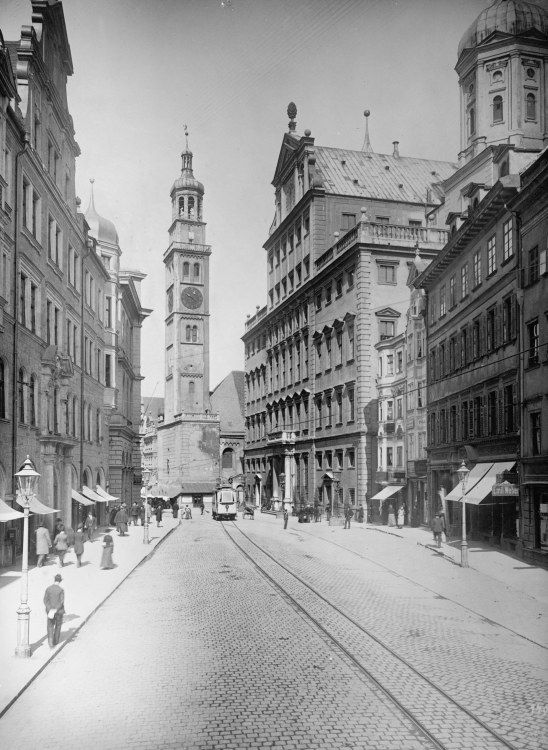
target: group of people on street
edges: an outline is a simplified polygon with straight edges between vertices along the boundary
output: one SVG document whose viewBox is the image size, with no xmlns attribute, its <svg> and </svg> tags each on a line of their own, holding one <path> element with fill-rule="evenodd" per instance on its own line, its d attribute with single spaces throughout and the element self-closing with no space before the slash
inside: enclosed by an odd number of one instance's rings
<svg viewBox="0 0 548 750">
<path fill-rule="evenodd" d="M 53 543 L 49 530 L 42 521 L 35 530 L 36 542 L 37 567 L 42 567 L 52 548 L 57 556 L 59 567 L 64 567 L 66 553 L 72 548 L 76 556 L 76 563 L 77 567 L 81 567 L 81 560 L 84 549 L 84 543 L 85 537 L 83 524 L 79 524 L 76 532 L 70 527 L 66 527 L 59 518 L 55 524 L 53 536 Z"/>
</svg>

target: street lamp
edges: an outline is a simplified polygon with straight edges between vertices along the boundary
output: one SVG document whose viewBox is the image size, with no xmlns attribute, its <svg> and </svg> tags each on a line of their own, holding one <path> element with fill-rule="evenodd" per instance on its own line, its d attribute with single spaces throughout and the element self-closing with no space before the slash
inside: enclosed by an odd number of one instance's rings
<svg viewBox="0 0 548 750">
<path fill-rule="evenodd" d="M 15 474 L 18 485 L 17 502 L 24 509 L 23 530 L 23 545 L 22 568 L 20 603 L 17 612 L 18 622 L 16 656 L 21 657 L 31 657 L 31 650 L 29 639 L 30 609 L 28 602 L 28 527 L 30 502 L 35 493 L 35 489 L 39 475 L 34 469 L 28 454 L 21 470 Z"/>
<path fill-rule="evenodd" d="M 282 501 L 281 506 L 283 510 L 285 507 L 285 484 L 286 476 L 284 472 L 279 473 L 279 483 L 282 496 Z"/>
<path fill-rule="evenodd" d="M 468 562 L 468 548 L 466 536 L 466 513 L 465 492 L 468 476 L 470 472 L 463 460 L 461 465 L 457 471 L 458 478 L 461 484 L 462 502 L 462 530 L 461 553 L 461 567 L 469 567 Z"/>
<path fill-rule="evenodd" d="M 148 468 L 144 468 L 142 471 L 143 478 L 145 483 L 146 489 L 144 501 L 144 515 L 143 538 L 143 544 L 149 544 L 149 532 L 148 503 L 148 495 L 146 494 L 150 487 L 149 481 L 152 474 L 152 471 Z"/>
</svg>

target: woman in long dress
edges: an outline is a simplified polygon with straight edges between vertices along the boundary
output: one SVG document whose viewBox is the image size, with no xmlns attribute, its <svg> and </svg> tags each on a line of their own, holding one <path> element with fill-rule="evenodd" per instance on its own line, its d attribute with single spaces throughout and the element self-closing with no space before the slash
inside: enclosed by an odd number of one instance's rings
<svg viewBox="0 0 548 750">
<path fill-rule="evenodd" d="M 103 538 L 103 547 L 101 560 L 100 565 L 100 569 L 112 569 L 114 565 L 112 557 L 113 551 L 113 537 L 109 534 L 105 534 Z"/>
<path fill-rule="evenodd" d="M 396 526 L 396 521 L 393 504 L 392 506 L 391 502 L 388 507 L 388 527 L 392 527 Z"/>
<path fill-rule="evenodd" d="M 400 530 L 403 527 L 405 518 L 405 511 L 404 506 L 405 505 L 401 504 L 398 509 L 397 514 L 397 526 Z"/>
<path fill-rule="evenodd" d="M 114 520 L 117 528 L 118 535 L 123 536 L 127 533 L 128 529 L 128 517 L 124 505 L 118 510 Z"/>
<path fill-rule="evenodd" d="M 76 564 L 77 567 L 81 567 L 81 558 L 84 551 L 84 541 L 85 539 L 82 524 L 80 524 L 74 536 L 74 546 L 73 546 L 77 561 Z"/>
</svg>

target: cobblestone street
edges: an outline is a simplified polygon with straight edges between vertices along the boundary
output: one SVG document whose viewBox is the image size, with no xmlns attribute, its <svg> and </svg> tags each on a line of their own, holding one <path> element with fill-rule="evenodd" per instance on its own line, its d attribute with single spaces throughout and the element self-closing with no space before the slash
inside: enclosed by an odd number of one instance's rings
<svg viewBox="0 0 548 750">
<path fill-rule="evenodd" d="M 472 718 L 456 721 L 442 698 L 433 705 L 430 687 L 366 636 L 360 637 L 335 614 L 270 561 L 268 573 L 319 618 L 317 627 L 245 558 L 211 516 L 198 517 L 179 526 L 144 564 L 137 568 L 0 719 L 0 745 L 4 748 L 55 748 L 73 737 L 80 748 L 184 748 L 195 749 L 256 748 L 389 750 L 438 747 L 355 665 L 353 657 L 362 658 L 394 695 L 399 690 L 406 701 L 415 703 L 414 717 L 435 734 L 444 747 L 465 750 L 505 747 L 495 738 L 489 738 Z M 403 549 L 398 539 L 354 528 L 349 532 L 321 525 L 291 526 L 285 533 L 278 519 L 257 515 L 255 521 L 237 521 L 243 531 L 356 622 L 504 738 L 510 747 L 530 750 L 546 747 L 546 649 L 472 611 L 480 594 L 476 580 L 467 609 L 446 591 L 454 577 L 455 598 L 465 596 L 453 565 L 433 558 L 427 549 L 410 546 L 405 550 L 408 578 L 397 572 Z M 336 648 L 322 629 L 325 625 L 348 649 L 348 654 Z M 484 578 L 483 606 L 493 595 L 493 584 Z M 253 547 L 229 524 L 227 530 L 239 544 Z M 438 563 L 428 589 L 422 581 Z M 257 564 L 268 565 L 257 551 Z M 68 614 L 71 593 L 67 586 Z"/>
</svg>

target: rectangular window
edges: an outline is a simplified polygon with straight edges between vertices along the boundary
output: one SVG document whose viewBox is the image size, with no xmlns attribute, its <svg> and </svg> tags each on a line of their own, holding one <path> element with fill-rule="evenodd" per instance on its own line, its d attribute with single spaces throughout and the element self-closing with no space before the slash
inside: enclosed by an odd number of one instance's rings
<svg viewBox="0 0 548 750">
<path fill-rule="evenodd" d="M 386 216 L 376 216 L 375 219 L 376 222 L 382 224 L 388 224 L 390 221 L 390 217 Z"/>
<path fill-rule="evenodd" d="M 495 272 L 496 268 L 496 238 L 494 234 L 488 241 L 487 246 L 487 275 L 490 276 Z"/>
<path fill-rule="evenodd" d="M 450 277 L 449 290 L 449 303 L 450 309 L 454 307 L 456 303 L 455 279 L 455 276 Z"/>
<path fill-rule="evenodd" d="M 385 340 L 390 338 L 395 335 L 395 321 L 385 321 L 381 320 L 379 323 L 379 327 L 380 341 Z"/>
<path fill-rule="evenodd" d="M 531 449 L 532 455 L 541 455 L 542 451 L 541 428 L 541 411 L 530 413 L 531 439 Z"/>
<path fill-rule="evenodd" d="M 326 408 L 327 422 L 326 426 L 331 428 L 332 422 L 332 399 L 330 395 L 325 396 Z"/>
<path fill-rule="evenodd" d="M 474 398 L 473 403 L 474 425 L 474 435 L 477 437 L 481 437 L 482 433 L 482 398 L 479 396 Z"/>
<path fill-rule="evenodd" d="M 303 215 L 303 224 L 304 234 L 308 234 L 310 230 L 310 218 L 309 211 L 306 211 Z"/>
<path fill-rule="evenodd" d="M 419 381 L 417 385 L 417 407 L 422 409 L 423 405 L 423 393 L 424 381 Z"/>
<path fill-rule="evenodd" d="M 538 246 L 534 246 L 529 252 L 529 284 L 535 283 L 539 278 L 539 272 L 540 268 L 539 261 L 539 253 Z"/>
<path fill-rule="evenodd" d="M 463 299 L 467 296 L 468 292 L 468 265 L 467 263 L 462 266 L 461 271 L 461 299 Z"/>
<path fill-rule="evenodd" d="M 348 289 L 351 289 L 354 285 L 354 269 L 352 268 L 347 270 L 347 283 Z"/>
<path fill-rule="evenodd" d="M 449 372 L 452 373 L 456 370 L 456 338 L 452 337 L 449 341 Z"/>
<path fill-rule="evenodd" d="M 513 245 L 513 227 L 512 220 L 510 219 L 504 223 L 503 228 L 503 263 L 509 259 L 513 256 L 514 252 Z"/>
<path fill-rule="evenodd" d="M 468 401 L 463 401 L 461 408 L 461 439 L 464 440 L 468 438 L 469 434 L 469 428 L 468 417 L 469 413 L 468 408 Z"/>
<path fill-rule="evenodd" d="M 349 388 L 347 392 L 348 404 L 348 421 L 353 422 L 355 418 L 355 411 L 354 390 Z"/>
<path fill-rule="evenodd" d="M 460 366 L 463 367 L 468 364 L 468 344 L 467 329 L 463 328 L 461 331 L 460 340 L 461 344 L 460 349 Z"/>
<path fill-rule="evenodd" d="M 515 429 L 514 404 L 514 386 L 512 384 L 504 387 L 504 428 L 506 433 L 513 432 Z"/>
<path fill-rule="evenodd" d="M 472 328 L 472 339 L 473 359 L 478 359 L 480 355 L 480 322 L 479 317 L 473 321 Z"/>
<path fill-rule="evenodd" d="M 394 419 L 394 404 L 393 400 L 387 400 L 386 405 L 386 411 L 387 421 L 393 421 Z"/>
<path fill-rule="evenodd" d="M 457 408 L 455 404 L 450 407 L 450 423 L 449 427 L 450 437 L 451 442 L 456 442 L 457 438 Z"/>
<path fill-rule="evenodd" d="M 323 424 L 322 401 L 320 396 L 315 399 L 316 417 L 316 425 L 317 429 L 322 429 Z"/>
<path fill-rule="evenodd" d="M 336 283 L 336 296 L 339 297 L 342 295 L 343 291 L 343 280 L 342 276 L 339 276 L 336 280 L 335 285 Z"/>
<path fill-rule="evenodd" d="M 46 341 L 48 345 L 52 343 L 52 327 L 53 307 L 52 303 L 48 299 L 46 306 Z"/>
<path fill-rule="evenodd" d="M 37 293 L 38 289 L 36 285 L 31 282 L 30 289 L 30 329 L 33 333 L 37 333 L 37 316 L 36 318 L 37 310 Z"/>
<path fill-rule="evenodd" d="M 439 300 L 440 318 L 446 314 L 446 288 L 444 284 L 440 289 L 439 296 Z"/>
<path fill-rule="evenodd" d="M 347 360 L 349 361 L 354 359 L 355 354 L 354 331 L 354 325 L 349 323 L 348 328 L 348 353 Z"/>
<path fill-rule="evenodd" d="M 482 281 L 481 266 L 481 250 L 478 250 L 473 257 L 473 282 L 475 288 L 480 285 Z"/>
<path fill-rule="evenodd" d="M 487 351 L 490 352 L 494 351 L 495 347 L 495 308 L 493 307 L 487 311 L 486 322 L 486 341 Z"/>
<path fill-rule="evenodd" d="M 341 222 L 341 230 L 346 232 L 353 228 L 356 224 L 356 213 L 342 213 Z"/>
<path fill-rule="evenodd" d="M 402 352 L 401 350 L 397 352 L 397 368 L 396 368 L 398 373 L 402 373 L 403 371 L 403 350 Z"/>
<path fill-rule="evenodd" d="M 488 434 L 492 436 L 497 434 L 497 391 L 491 391 L 488 395 Z"/>
<path fill-rule="evenodd" d="M 327 305 L 331 303 L 332 295 L 332 288 L 331 284 L 328 284 L 325 288 L 325 304 Z"/>
<path fill-rule="evenodd" d="M 54 307 L 54 317 L 53 321 L 54 325 L 53 336 L 53 344 L 56 346 L 60 346 L 60 337 L 59 333 L 60 319 L 60 310 L 56 307 Z"/>
<path fill-rule="evenodd" d="M 403 398 L 399 396 L 396 400 L 396 418 L 398 419 L 402 419 L 403 417 Z"/>
<path fill-rule="evenodd" d="M 396 284 L 396 267 L 391 264 L 378 264 L 378 282 L 381 284 Z"/>
<path fill-rule="evenodd" d="M 393 467 L 393 448 L 391 447 L 387 447 L 386 450 L 386 463 L 387 467 Z"/>
<path fill-rule="evenodd" d="M 348 468 L 355 468 L 355 450 L 353 449 L 348 449 L 347 452 L 347 464 Z"/>
<path fill-rule="evenodd" d="M 531 367 L 539 364 L 539 326 L 538 319 L 537 319 L 527 324 L 528 342 L 528 366 Z"/>
<path fill-rule="evenodd" d="M 20 286 L 19 303 L 20 305 L 19 318 L 21 325 L 26 326 L 27 324 L 26 297 L 27 278 L 25 274 L 21 272 L 20 277 Z"/>
<path fill-rule="evenodd" d="M 513 337 L 514 328 L 513 309 L 513 301 L 510 295 L 503 300 L 502 321 L 503 343 L 508 343 Z"/>
<path fill-rule="evenodd" d="M 336 396 L 336 407 L 337 411 L 336 416 L 336 423 L 341 424 L 343 420 L 342 394 L 340 391 L 337 391 Z"/>
<path fill-rule="evenodd" d="M 393 375 L 394 373 L 394 355 L 392 354 L 388 354 L 387 357 L 387 375 Z"/>
</svg>

